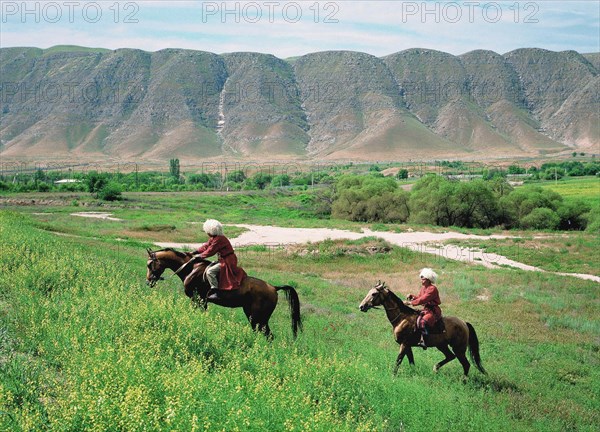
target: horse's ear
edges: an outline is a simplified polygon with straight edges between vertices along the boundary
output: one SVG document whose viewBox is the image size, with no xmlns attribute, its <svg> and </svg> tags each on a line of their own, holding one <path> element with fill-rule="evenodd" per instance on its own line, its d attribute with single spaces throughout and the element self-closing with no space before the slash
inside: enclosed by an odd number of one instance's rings
<svg viewBox="0 0 600 432">
<path fill-rule="evenodd" d="M 385 281 L 384 283 L 383 281 L 382 286 L 383 288 L 387 288 Z"/>
<path fill-rule="evenodd" d="M 152 254 L 152 252 L 150 248 L 148 248 L 146 249 L 149 256 L 153 255 Z"/>
</svg>

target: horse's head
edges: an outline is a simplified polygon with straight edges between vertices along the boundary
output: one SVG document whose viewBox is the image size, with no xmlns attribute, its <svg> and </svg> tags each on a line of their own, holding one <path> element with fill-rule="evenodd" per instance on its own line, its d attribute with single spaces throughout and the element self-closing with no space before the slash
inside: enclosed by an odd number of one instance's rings
<svg viewBox="0 0 600 432">
<path fill-rule="evenodd" d="M 372 308 L 382 305 L 386 298 L 389 293 L 389 289 L 386 287 L 385 282 L 379 281 L 367 294 L 359 306 L 359 311 L 365 312 Z"/>
<path fill-rule="evenodd" d="M 156 252 L 153 251 L 148 248 L 147 251 L 149 257 L 147 263 L 147 273 L 146 282 L 151 288 L 154 287 L 159 280 L 163 280 L 162 275 L 166 268 L 166 267 L 157 256 Z"/>
</svg>

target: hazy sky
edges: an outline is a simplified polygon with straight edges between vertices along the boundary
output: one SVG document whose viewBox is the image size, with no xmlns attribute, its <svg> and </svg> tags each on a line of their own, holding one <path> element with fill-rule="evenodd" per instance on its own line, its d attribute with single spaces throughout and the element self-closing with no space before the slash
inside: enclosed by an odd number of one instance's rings
<svg viewBox="0 0 600 432">
<path fill-rule="evenodd" d="M 247 51 L 270 53 L 283 58 L 324 50 L 354 50 L 381 56 L 415 47 L 428 48 L 459 54 L 476 49 L 487 49 L 502 53 L 518 48 L 535 47 L 558 51 L 600 52 L 600 4 L 599 0 L 581 1 L 352 1 L 163 1 L 46 1 L 30 2 L 1 0 L 0 47 L 31 46 L 44 48 L 64 44 L 115 49 L 126 47 L 154 51 L 166 48 L 186 48 L 217 53 Z"/>
</svg>

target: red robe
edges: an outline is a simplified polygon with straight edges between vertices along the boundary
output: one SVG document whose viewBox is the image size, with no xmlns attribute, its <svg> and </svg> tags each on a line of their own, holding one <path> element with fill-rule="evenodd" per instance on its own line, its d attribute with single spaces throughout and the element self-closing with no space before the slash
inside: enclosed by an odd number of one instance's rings
<svg viewBox="0 0 600 432">
<path fill-rule="evenodd" d="M 424 305 L 424 309 L 421 313 L 421 317 L 428 327 L 432 327 L 442 316 L 442 312 L 439 306 L 441 303 L 438 290 L 435 285 L 430 285 L 427 287 L 422 286 L 417 297 L 411 301 L 412 306 Z"/>
<path fill-rule="evenodd" d="M 221 265 L 219 275 L 219 288 L 225 290 L 232 290 L 238 288 L 241 282 L 246 276 L 245 270 L 237 266 L 237 258 L 230 242 L 226 237 L 221 235 L 212 237 L 204 244 L 198 248 L 197 252 L 205 259 L 218 253 L 218 260 Z"/>
</svg>

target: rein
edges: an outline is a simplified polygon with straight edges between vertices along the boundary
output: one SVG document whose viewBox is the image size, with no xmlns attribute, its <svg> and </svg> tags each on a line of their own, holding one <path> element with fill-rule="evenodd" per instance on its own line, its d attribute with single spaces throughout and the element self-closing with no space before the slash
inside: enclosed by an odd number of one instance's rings
<svg viewBox="0 0 600 432">
<path fill-rule="evenodd" d="M 394 319 L 390 320 L 391 324 L 395 324 L 394 323 L 402 314 L 402 312 L 399 306 L 394 306 L 396 307 L 390 308 L 388 309 L 393 310 L 395 309 L 400 310 L 400 312 Z M 387 312 L 387 307 L 386 310 Z"/>
<path fill-rule="evenodd" d="M 196 260 L 199 255 L 194 255 L 190 260 L 186 262 L 182 265 L 170 275 L 166 277 L 158 276 L 154 273 L 154 270 L 152 270 L 152 275 L 154 279 L 150 282 L 152 288 L 159 280 L 167 280 L 178 274 L 182 270 L 190 263 Z M 153 262 L 161 262 L 157 257 L 155 252 L 148 250 L 150 258 Z"/>
<path fill-rule="evenodd" d="M 155 279 L 154 283 L 155 283 L 160 280 L 167 280 L 175 276 L 185 268 L 188 264 L 192 263 L 197 260 L 196 259 L 200 257 L 200 255 L 194 255 L 191 259 L 183 264 L 176 270 L 170 275 L 166 277 L 156 277 L 155 275 Z M 157 257 L 155 252 L 153 252 L 149 255 L 154 262 L 159 261 Z M 154 276 L 154 271 L 153 274 Z"/>
<path fill-rule="evenodd" d="M 163 279 L 165 280 L 168 279 L 169 279 L 176 275 L 182 270 L 189 264 L 193 262 L 199 255 L 196 255 L 193 257 L 187 262 L 182 265 L 172 274 Z"/>
<path fill-rule="evenodd" d="M 391 310 L 398 310 L 400 311 L 398 315 L 394 318 L 389 321 L 393 325 L 395 321 L 403 315 L 403 313 L 402 309 L 392 297 L 391 299 L 389 294 L 385 296 L 385 301 L 386 302 L 382 303 L 387 312 L 388 308 L 391 312 Z M 393 307 L 387 306 L 386 307 L 386 303 L 389 303 L 390 301 L 395 304 L 394 305 Z"/>
</svg>

